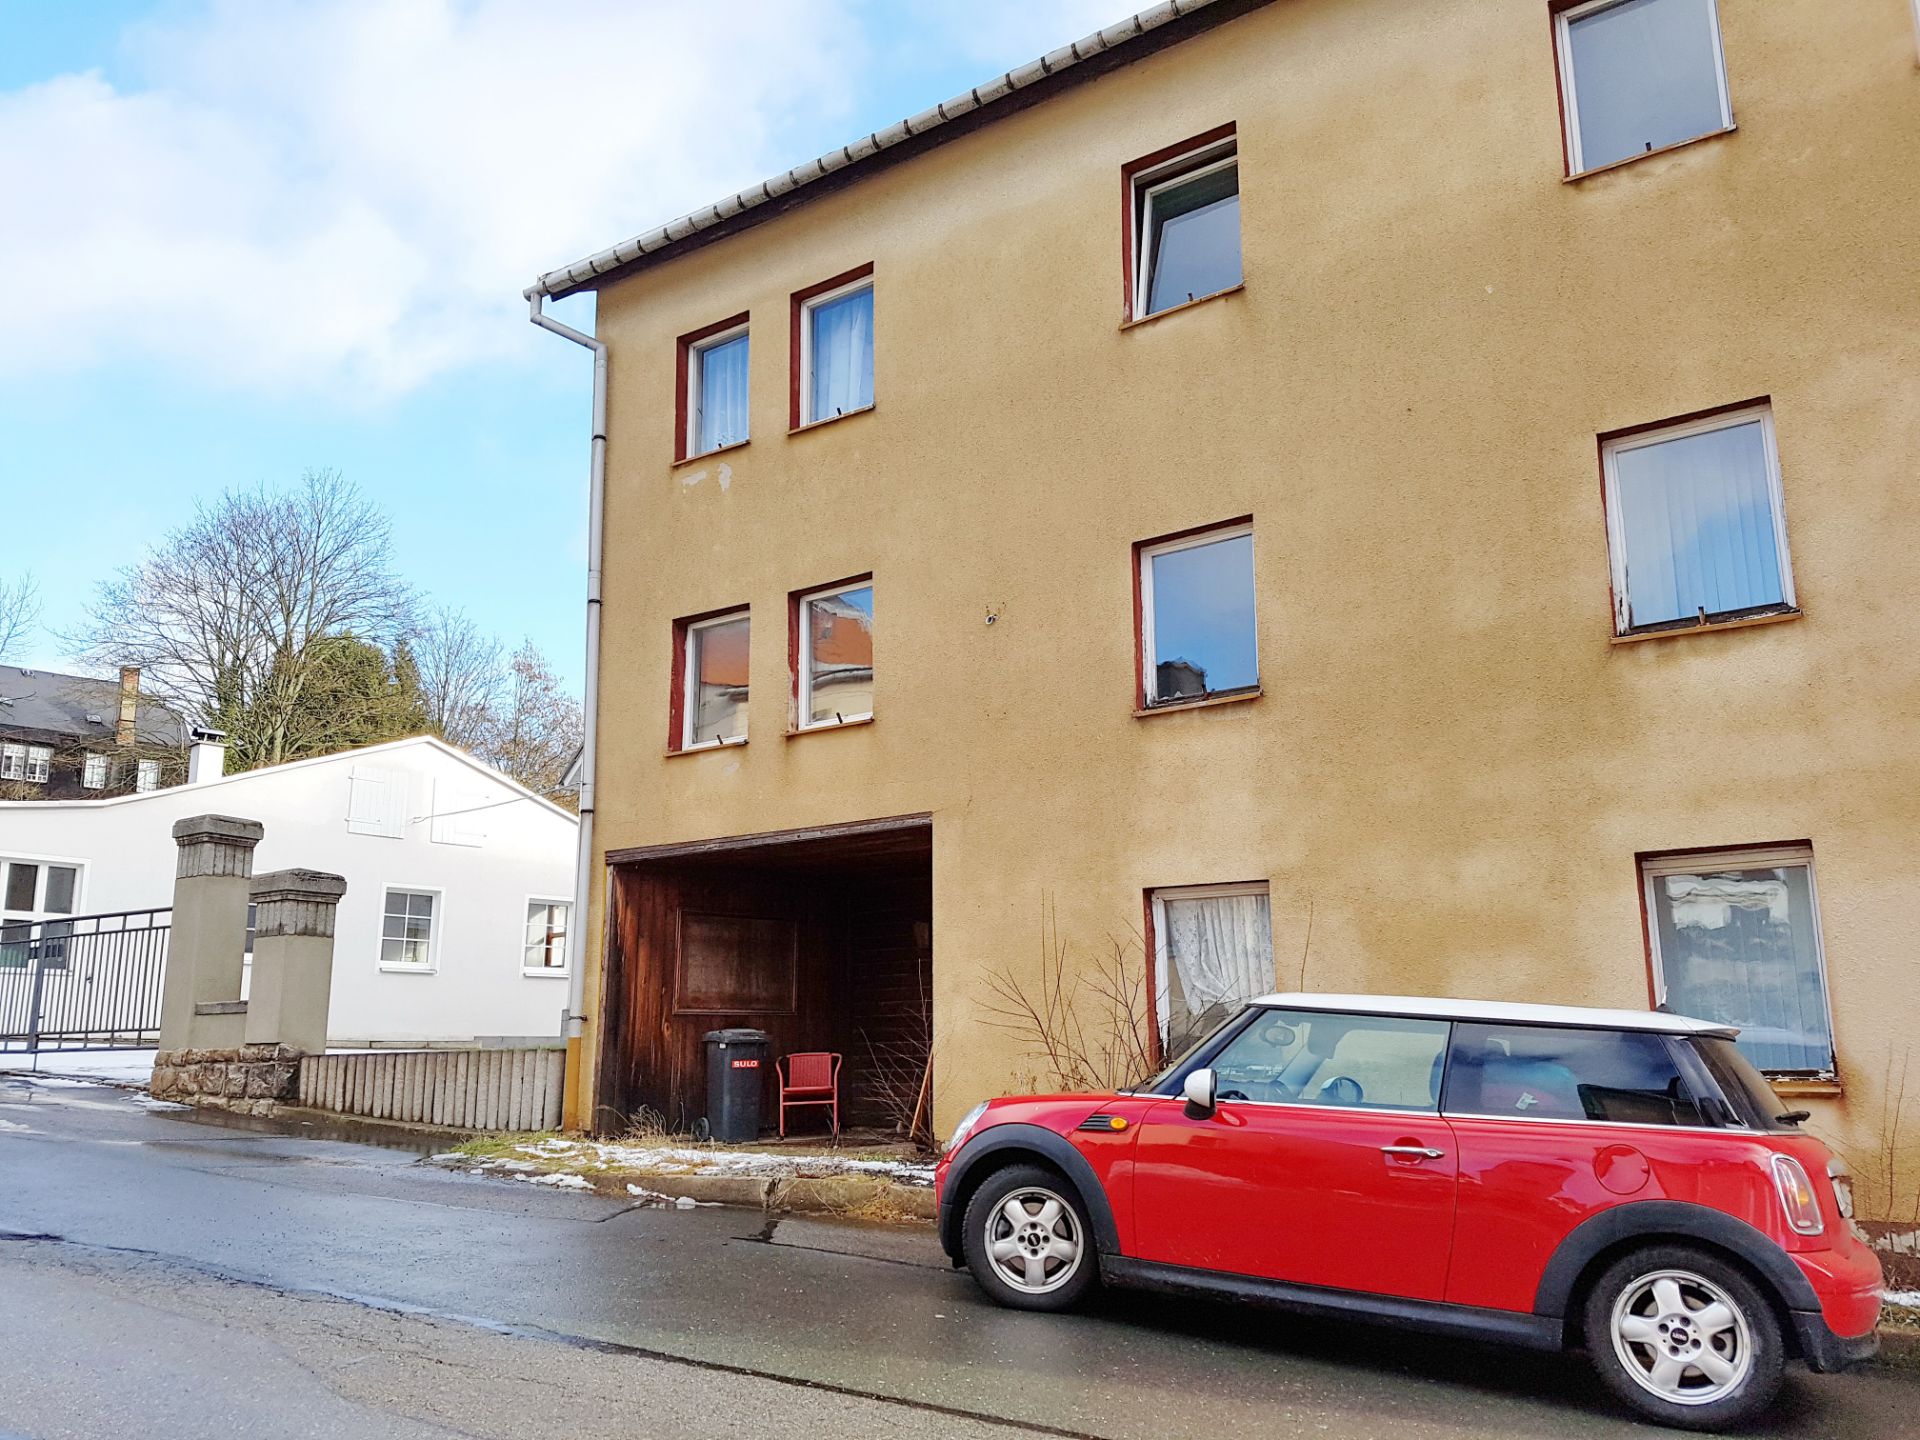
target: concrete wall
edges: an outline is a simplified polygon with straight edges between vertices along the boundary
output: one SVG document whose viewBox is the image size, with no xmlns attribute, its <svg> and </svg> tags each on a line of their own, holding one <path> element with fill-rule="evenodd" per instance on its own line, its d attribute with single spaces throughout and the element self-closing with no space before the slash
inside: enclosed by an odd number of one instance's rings
<svg viewBox="0 0 1920 1440">
<path fill-rule="evenodd" d="M 557 1037 L 567 998 L 564 973 L 522 974 L 525 910 L 529 897 L 566 900 L 572 895 L 577 820 L 435 741 L 414 740 L 142 795 L 102 801 L 0 804 L 0 857 L 53 858 L 82 863 L 76 912 L 97 913 L 168 904 L 173 891 L 176 850 L 170 828 L 178 818 L 213 811 L 260 820 L 266 832 L 254 856 L 255 874 L 296 866 L 336 872 L 349 882 L 338 910 L 328 1033 L 334 1044 L 468 1042 L 480 1037 Z M 384 895 L 388 885 L 442 892 L 438 966 L 431 974 L 383 970 L 378 962 Z M 406 777 L 405 825 L 401 838 L 351 833 L 347 824 L 351 772 L 356 764 L 375 765 Z M 460 825 L 478 845 L 439 843 L 429 815 L 438 810 L 504 803 L 461 818 Z"/>
<path fill-rule="evenodd" d="M 1312 913 L 1308 987 L 1647 1005 L 1636 852 L 1812 839 L 1845 1096 L 1812 1101 L 1824 1132 L 1865 1153 L 1881 1125 L 1887 1071 L 1909 1057 L 1920 899 L 1920 569 L 1911 514 L 1920 437 L 1920 83 L 1909 0 L 1721 0 L 1736 132 L 1567 184 L 1550 29 L 1544 0 L 1284 0 L 756 228 L 606 286 L 598 317 L 612 354 L 598 845 L 604 849 L 931 810 L 934 824 L 937 1121 L 944 1127 L 976 1099 L 1024 1082 L 1031 1060 L 982 1018 L 987 969 L 1037 969 L 1042 905 L 1082 961 L 1139 932 L 1148 887 L 1268 878 L 1280 981 L 1293 985 Z M 1801 618 L 1790 623 L 1614 645 L 1596 435 L 1759 396 L 1773 399 Z M 1135 718 L 1130 546 L 1141 538 L 1253 514 L 1264 696 L 1246 704 Z M 1245 292 L 1122 330 L 1119 177 L 1125 162 L 1231 120 L 1239 126 Z M 871 569 L 877 594 L 875 724 L 787 738 L 787 593 Z M 876 279 L 876 409 L 788 436 L 788 294 L 871 260 Z M 751 603 L 751 743 L 665 758 L 672 618 Z M 751 444 L 674 468 L 674 337 L 746 310 L 753 326 Z"/>
</svg>

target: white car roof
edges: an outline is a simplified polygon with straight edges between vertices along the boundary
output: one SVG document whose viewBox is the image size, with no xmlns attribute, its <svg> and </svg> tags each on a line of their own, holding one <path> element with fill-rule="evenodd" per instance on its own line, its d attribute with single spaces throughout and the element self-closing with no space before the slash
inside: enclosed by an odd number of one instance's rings
<svg viewBox="0 0 1920 1440">
<path fill-rule="evenodd" d="M 1659 1012 L 1445 998 L 1288 992 L 1263 996 L 1251 1003 L 1297 1010 L 1345 1012 L 1404 1017 L 1628 1030 L 1677 1035 L 1736 1036 L 1736 1026 Z"/>
</svg>

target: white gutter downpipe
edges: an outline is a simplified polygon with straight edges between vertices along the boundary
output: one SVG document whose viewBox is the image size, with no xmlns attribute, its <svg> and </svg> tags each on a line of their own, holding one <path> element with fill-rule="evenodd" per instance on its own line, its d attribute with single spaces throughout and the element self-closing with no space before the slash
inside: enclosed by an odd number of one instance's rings
<svg viewBox="0 0 1920 1440">
<path fill-rule="evenodd" d="M 594 354 L 590 469 L 584 714 L 579 801 L 580 818 L 572 924 L 574 939 L 570 959 L 569 990 L 565 1024 L 568 1053 L 567 1099 L 579 1107 L 579 1043 L 584 1033 L 585 944 L 590 914 L 595 798 L 596 746 L 602 594 L 601 590 L 607 425 L 608 350 L 605 342 L 544 315 L 544 296 L 539 290 L 526 291 L 531 323 L 591 350 Z M 576 1123 L 585 1124 L 592 1118 L 589 1106 L 585 1115 L 576 1115 Z"/>
</svg>

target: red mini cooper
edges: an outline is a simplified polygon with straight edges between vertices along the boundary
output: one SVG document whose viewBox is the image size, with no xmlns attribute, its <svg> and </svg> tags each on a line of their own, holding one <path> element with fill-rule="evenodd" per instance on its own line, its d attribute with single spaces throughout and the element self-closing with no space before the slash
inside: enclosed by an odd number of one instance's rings
<svg viewBox="0 0 1920 1440">
<path fill-rule="evenodd" d="M 1000 1304 L 1031 1310 L 1067 1309 L 1098 1283 L 1229 1298 L 1550 1349 L 1584 1345 L 1608 1388 L 1647 1419 L 1698 1430 L 1734 1425 L 1768 1405 L 1791 1355 L 1819 1371 L 1837 1370 L 1874 1354 L 1883 1274 L 1852 1226 L 1850 1192 L 1842 1169 L 1735 1048 L 1733 1028 L 1657 1013 L 1408 998 L 1285 994 L 1254 1001 L 1141 1088 L 1114 1094 L 996 1099 L 973 1109 L 956 1130 L 937 1171 L 942 1246 Z"/>
</svg>

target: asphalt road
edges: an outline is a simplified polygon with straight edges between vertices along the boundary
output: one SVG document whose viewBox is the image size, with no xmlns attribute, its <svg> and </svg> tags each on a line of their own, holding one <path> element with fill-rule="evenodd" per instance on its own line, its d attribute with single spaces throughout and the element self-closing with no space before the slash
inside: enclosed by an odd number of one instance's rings
<svg viewBox="0 0 1920 1440">
<path fill-rule="evenodd" d="M 422 1166 L 418 1151 L 224 1124 L 147 1108 L 120 1090 L 0 1075 L 0 1437 L 209 1436 L 981 1436 L 1041 1433 L 1109 1437 L 1307 1435 L 1336 1440 L 1667 1435 L 1620 1418 L 1578 1357 L 1542 1356 L 1226 1308 L 1111 1296 L 1076 1317 L 1025 1316 L 992 1308 L 924 1233 L 764 1217 L 735 1209 L 661 1210 Z M 1920 1383 L 1881 1370 L 1831 1378 L 1796 1372 L 1762 1435 L 1857 1440 L 1915 1434 Z"/>
</svg>

